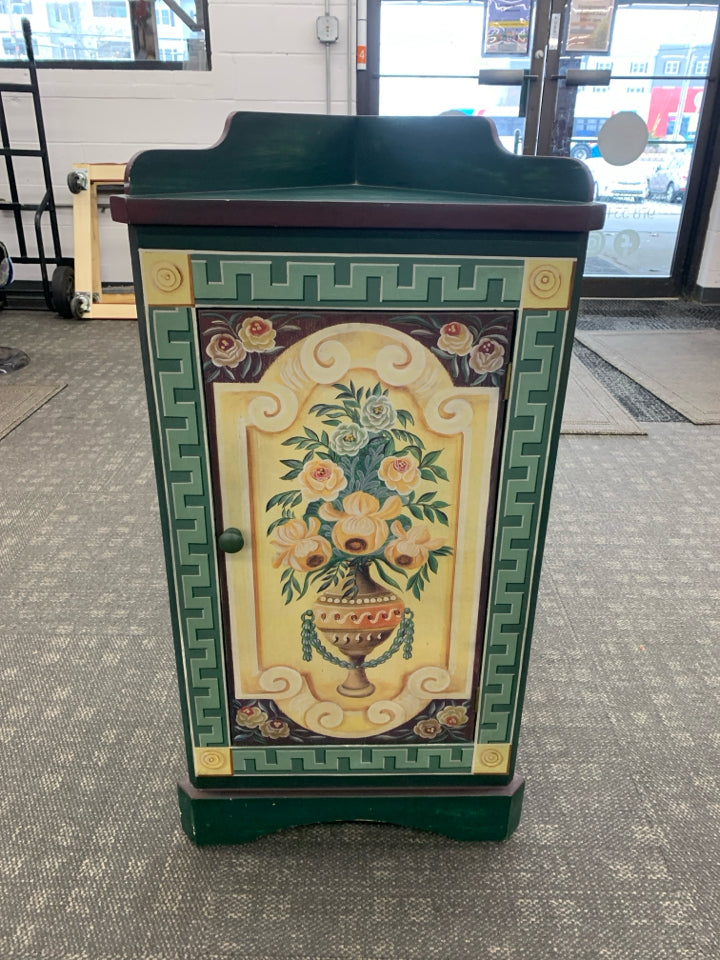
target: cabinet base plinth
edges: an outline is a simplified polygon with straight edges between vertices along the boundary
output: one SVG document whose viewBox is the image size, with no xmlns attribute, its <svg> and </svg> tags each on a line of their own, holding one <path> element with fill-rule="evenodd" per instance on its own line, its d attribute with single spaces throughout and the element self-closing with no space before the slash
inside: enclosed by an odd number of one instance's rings
<svg viewBox="0 0 720 960">
<path fill-rule="evenodd" d="M 519 822 L 524 790 L 524 778 L 516 775 L 507 785 L 487 787 L 448 788 L 434 791 L 429 788 L 393 788 L 358 791 L 343 788 L 311 789 L 289 789 L 283 792 L 233 789 L 196 789 L 187 778 L 179 781 L 178 788 L 182 827 L 190 839 L 201 845 L 242 843 L 288 827 L 331 822 L 365 821 L 387 823 L 440 833 L 455 839 L 501 841 L 512 835 Z"/>
</svg>

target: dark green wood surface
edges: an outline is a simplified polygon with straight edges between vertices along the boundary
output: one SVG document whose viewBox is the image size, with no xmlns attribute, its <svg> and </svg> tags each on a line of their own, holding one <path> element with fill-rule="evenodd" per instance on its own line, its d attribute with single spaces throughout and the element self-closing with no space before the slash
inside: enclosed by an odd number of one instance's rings
<svg viewBox="0 0 720 960">
<path fill-rule="evenodd" d="M 258 200 L 266 191 L 334 187 L 332 198 L 340 199 L 356 186 L 394 188 L 383 192 L 383 198 L 402 200 L 404 191 L 417 191 L 416 200 L 436 199 L 446 193 L 498 199 L 585 202 L 592 201 L 592 182 L 588 170 L 580 161 L 564 158 L 541 158 L 510 154 L 500 145 L 491 122 L 480 117 L 352 117 L 241 112 L 229 117 L 222 139 L 213 147 L 202 150 L 150 150 L 137 155 L 128 166 L 128 195 L 138 197 L 222 195 L 230 198 L 239 191 L 258 191 Z"/>
<path fill-rule="evenodd" d="M 519 823 L 524 793 L 524 778 L 517 776 L 507 786 L 470 790 L 465 793 L 425 794 L 414 791 L 381 794 L 366 790 L 340 792 L 331 788 L 292 795 L 264 794 L 247 791 L 198 790 L 186 779 L 177 784 L 183 830 L 198 845 L 241 843 L 288 827 L 322 823 L 357 821 L 387 823 L 440 833 L 458 840 L 481 841 L 503 841 L 513 833 Z"/>
</svg>

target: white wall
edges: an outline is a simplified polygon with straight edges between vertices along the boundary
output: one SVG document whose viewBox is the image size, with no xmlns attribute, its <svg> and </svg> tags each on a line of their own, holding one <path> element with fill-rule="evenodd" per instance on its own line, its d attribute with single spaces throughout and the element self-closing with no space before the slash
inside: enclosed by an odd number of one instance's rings
<svg viewBox="0 0 720 960">
<path fill-rule="evenodd" d="M 699 273 L 697 281 L 698 285 L 704 288 L 720 288 L 720 185 L 716 188 L 711 210 L 707 234 Z M 706 202 L 710 202 L 709 195 Z"/>
<path fill-rule="evenodd" d="M 66 175 L 76 162 L 126 162 L 139 150 L 157 147 L 206 147 L 218 140 L 228 114 L 237 110 L 326 113 L 325 48 L 316 38 L 316 18 L 324 13 L 324 1 L 288 0 L 284 2 L 248 0 L 209 0 L 209 26 L 212 55 L 212 71 L 175 71 L 39 69 L 39 80 L 56 201 L 68 207 L 59 211 L 64 256 L 72 256 L 72 197 L 66 186 Z M 353 29 L 354 9 L 344 1 L 331 3 L 330 12 L 340 20 L 340 39 L 330 47 L 332 113 L 354 112 L 353 92 L 347 89 L 353 73 L 348 68 L 348 11 Z M 125 226 L 111 223 L 108 212 L 101 213 L 101 239 L 104 281 L 129 281 L 131 276 Z M 12 147 L 33 147 L 37 145 L 32 103 L 26 94 L 4 94 Z M 42 197 L 42 172 L 38 160 L 18 158 L 15 165 L 23 201 L 36 203 Z M 10 213 L 0 211 L 0 238 L 16 250 L 15 227 Z M 20 70 L 0 70 L 0 82 L 19 82 L 25 76 Z M 38 267 L 20 267 L 17 276 L 39 280 Z M 0 196 L 9 198 L 3 163 L 0 175 Z M 350 45 L 354 57 L 354 36 Z"/>
</svg>

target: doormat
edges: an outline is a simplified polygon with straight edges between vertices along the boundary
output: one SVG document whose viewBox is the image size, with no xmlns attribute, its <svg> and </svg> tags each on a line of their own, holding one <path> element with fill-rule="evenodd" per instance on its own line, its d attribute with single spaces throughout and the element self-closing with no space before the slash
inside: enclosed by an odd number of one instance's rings
<svg viewBox="0 0 720 960">
<path fill-rule="evenodd" d="M 571 364 L 561 430 L 561 434 L 574 435 L 597 434 L 630 435 L 645 435 L 646 431 L 635 421 L 625 409 L 595 377 L 577 357 L 573 357 Z"/>
<path fill-rule="evenodd" d="M 0 438 L 4 437 L 35 412 L 54 396 L 68 385 L 64 383 L 7 383 L 5 378 L 0 378 Z"/>
<path fill-rule="evenodd" d="M 576 339 L 695 424 L 720 424 L 720 332 L 715 330 L 688 331 L 674 330 L 644 330 L 640 331 L 620 331 L 576 332 Z"/>
</svg>

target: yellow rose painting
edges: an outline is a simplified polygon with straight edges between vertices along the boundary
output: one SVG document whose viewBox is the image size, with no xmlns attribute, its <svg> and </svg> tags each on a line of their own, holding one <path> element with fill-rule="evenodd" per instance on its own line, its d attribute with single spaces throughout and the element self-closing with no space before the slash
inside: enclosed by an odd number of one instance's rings
<svg viewBox="0 0 720 960">
<path fill-rule="evenodd" d="M 351 383 L 337 385 L 334 400 L 313 405 L 308 412 L 318 421 L 304 426 L 303 434 L 287 438 L 282 445 L 295 448 L 303 459 L 283 459 L 282 482 L 296 481 L 297 487 L 276 492 L 267 502 L 267 512 L 279 512 L 267 530 L 276 553 L 272 564 L 282 569 L 281 588 L 286 603 L 305 595 L 312 585 L 320 592 L 341 586 L 351 596 L 373 573 L 379 582 L 396 590 L 407 589 L 418 600 L 442 558 L 453 553 L 439 530 L 448 527 L 448 502 L 440 498 L 438 486 L 450 478 L 441 463 L 443 450 L 427 450 L 423 439 L 409 428 L 415 425 L 413 415 L 393 401 L 388 389 L 378 382 L 370 388 Z M 246 318 L 240 331 L 241 340 L 246 325 L 258 318 Z"/>
<path fill-rule="evenodd" d="M 380 477 L 389 488 L 403 494 L 408 493 L 418 485 L 421 479 L 418 462 L 411 454 L 407 453 L 402 456 L 396 457 L 392 456 L 384 459 L 381 464 L 378 472 Z"/>
<path fill-rule="evenodd" d="M 347 487 L 347 480 L 341 467 L 331 460 L 319 457 L 314 457 L 306 463 L 298 478 L 303 497 L 309 501 L 320 499 L 330 501 L 337 499 L 339 493 Z"/>
</svg>

